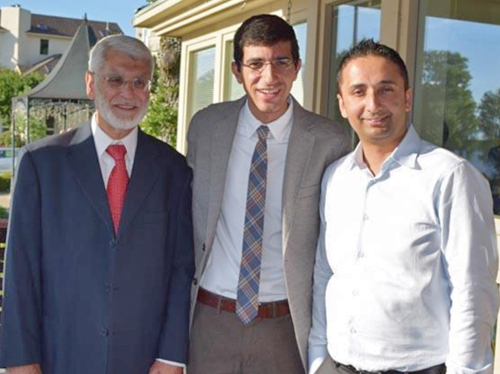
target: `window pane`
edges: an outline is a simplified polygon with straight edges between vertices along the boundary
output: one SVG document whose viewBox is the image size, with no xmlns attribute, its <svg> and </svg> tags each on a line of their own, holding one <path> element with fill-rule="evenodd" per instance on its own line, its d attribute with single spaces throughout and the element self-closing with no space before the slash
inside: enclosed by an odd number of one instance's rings
<svg viewBox="0 0 500 374">
<path fill-rule="evenodd" d="M 500 71 L 498 67 L 500 52 L 500 4 L 486 0 L 476 0 L 473 7 L 470 1 L 457 0 L 439 2 L 422 0 L 420 8 L 423 32 L 418 43 L 417 66 L 413 120 L 423 138 L 442 146 L 468 159 L 489 178 L 493 194 L 495 214 L 500 214 Z"/>
<path fill-rule="evenodd" d="M 365 1 L 354 1 L 341 5 L 333 7 L 332 11 L 331 28 L 330 65 L 328 103 L 328 117 L 333 119 L 350 129 L 347 120 L 344 120 L 340 114 L 337 101 L 337 87 L 336 78 L 338 61 L 342 54 L 348 51 L 354 45 L 363 39 L 372 37 L 375 41 L 379 41 L 380 37 L 381 9 L 381 0 L 375 1 Z"/>
<path fill-rule="evenodd" d="M 291 93 L 296 100 L 302 105 L 304 104 L 304 78 L 306 62 L 306 53 L 307 31 L 307 24 L 308 23 L 303 22 L 293 25 L 299 47 L 299 51 L 300 57 L 302 61 L 302 66 L 297 78 L 292 87 Z"/>
<path fill-rule="evenodd" d="M 188 102 L 188 121 L 199 110 L 209 105 L 213 102 L 214 78 L 215 52 L 215 47 L 211 47 L 206 49 L 190 53 L 190 61 L 191 65 L 189 73 L 189 89 L 188 93 L 189 97 Z"/>
<path fill-rule="evenodd" d="M 233 57 L 234 49 L 233 42 L 232 40 L 227 42 L 226 48 L 225 69 L 225 76 L 224 99 L 225 101 L 236 100 L 246 94 L 245 93 L 243 85 L 239 84 L 236 79 L 231 69 L 231 65 L 234 60 Z"/>
<path fill-rule="evenodd" d="M 48 55 L 49 51 L 49 40 L 43 39 L 41 39 L 40 42 L 40 54 L 43 55 Z"/>
</svg>

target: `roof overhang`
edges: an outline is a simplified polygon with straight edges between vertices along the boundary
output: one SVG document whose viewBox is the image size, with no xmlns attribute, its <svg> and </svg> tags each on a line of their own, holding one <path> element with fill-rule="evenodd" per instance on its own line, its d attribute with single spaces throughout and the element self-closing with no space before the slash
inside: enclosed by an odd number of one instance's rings
<svg viewBox="0 0 500 374">
<path fill-rule="evenodd" d="M 64 40 L 71 41 L 73 37 L 72 36 L 68 36 L 55 34 L 45 33 L 28 31 L 26 33 L 27 36 L 32 37 L 40 37 L 50 39 L 60 39 Z"/>
<path fill-rule="evenodd" d="M 163 36 L 171 36 L 180 37 L 193 31 L 213 24 L 238 15 L 243 14 L 254 9 L 273 2 L 268 0 L 211 0 L 207 1 L 193 0 L 159 0 L 154 3 L 142 9 L 136 13 L 133 23 L 134 27 L 149 28 L 158 35 Z"/>
</svg>

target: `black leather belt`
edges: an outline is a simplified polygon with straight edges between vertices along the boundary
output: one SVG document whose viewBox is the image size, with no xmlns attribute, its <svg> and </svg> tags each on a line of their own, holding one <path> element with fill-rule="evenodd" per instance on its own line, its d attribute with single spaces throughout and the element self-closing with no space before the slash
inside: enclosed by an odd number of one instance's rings
<svg viewBox="0 0 500 374">
<path fill-rule="evenodd" d="M 358 370 L 352 366 L 339 363 L 334 360 L 335 365 L 344 369 L 354 374 L 446 374 L 446 368 L 445 364 L 438 365 L 428 368 L 416 371 L 407 372 L 403 372 L 395 370 L 381 371 L 377 371 L 373 372 L 369 371 Z"/>
</svg>

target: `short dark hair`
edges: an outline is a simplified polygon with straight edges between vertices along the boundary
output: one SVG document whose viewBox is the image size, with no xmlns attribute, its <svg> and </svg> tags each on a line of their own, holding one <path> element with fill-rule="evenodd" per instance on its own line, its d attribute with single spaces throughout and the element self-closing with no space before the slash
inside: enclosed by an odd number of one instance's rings
<svg viewBox="0 0 500 374">
<path fill-rule="evenodd" d="M 299 48 L 295 33 L 292 27 L 283 19 L 275 15 L 265 14 L 260 14 L 249 18 L 243 22 L 236 32 L 234 38 L 234 58 L 239 70 L 241 66 L 243 58 L 243 47 L 251 45 L 257 45 L 272 46 L 280 42 L 286 41 L 290 41 L 293 61 L 297 65 L 299 58 Z"/>
<path fill-rule="evenodd" d="M 340 85 L 343 71 L 347 64 L 351 61 L 358 58 L 370 56 L 376 56 L 384 58 L 392 62 L 398 66 L 401 75 L 404 81 L 405 89 L 409 89 L 409 80 L 407 68 L 404 62 L 397 51 L 383 44 L 378 43 L 371 39 L 364 39 L 342 55 L 338 66 L 337 75 L 337 80 L 338 90 L 340 94 Z"/>
</svg>

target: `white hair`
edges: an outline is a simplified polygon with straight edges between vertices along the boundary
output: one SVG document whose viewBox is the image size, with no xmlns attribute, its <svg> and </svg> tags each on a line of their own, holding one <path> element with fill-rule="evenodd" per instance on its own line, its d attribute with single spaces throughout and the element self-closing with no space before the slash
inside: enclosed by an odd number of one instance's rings
<svg viewBox="0 0 500 374">
<path fill-rule="evenodd" d="M 106 61 L 106 54 L 110 51 L 115 51 L 123 54 L 133 59 L 147 61 L 150 67 L 151 78 L 154 70 L 154 60 L 150 51 L 146 45 L 141 41 L 135 38 L 124 35 L 112 35 L 103 38 L 96 43 L 89 53 L 88 69 L 90 72 L 97 73 L 102 69 Z"/>
</svg>

